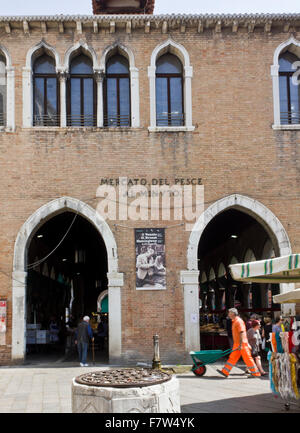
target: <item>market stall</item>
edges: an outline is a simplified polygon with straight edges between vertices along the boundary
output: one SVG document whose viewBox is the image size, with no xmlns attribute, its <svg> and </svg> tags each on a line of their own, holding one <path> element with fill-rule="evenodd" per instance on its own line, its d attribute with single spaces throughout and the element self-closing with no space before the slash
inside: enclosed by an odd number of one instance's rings
<svg viewBox="0 0 300 433">
<path fill-rule="evenodd" d="M 285 326 L 284 331 L 270 333 L 270 340 L 272 351 L 268 352 L 270 388 L 274 395 L 281 396 L 285 404 L 285 408 L 289 410 L 291 402 L 300 402 L 300 316 L 290 314 L 284 321 Z M 272 283 L 300 283 L 300 254 L 294 254 L 287 256 L 254 262 L 230 265 L 230 271 L 234 279 L 241 281 L 262 281 Z M 300 289 L 294 289 L 273 297 L 274 302 L 281 304 L 293 304 L 300 305 Z"/>
</svg>

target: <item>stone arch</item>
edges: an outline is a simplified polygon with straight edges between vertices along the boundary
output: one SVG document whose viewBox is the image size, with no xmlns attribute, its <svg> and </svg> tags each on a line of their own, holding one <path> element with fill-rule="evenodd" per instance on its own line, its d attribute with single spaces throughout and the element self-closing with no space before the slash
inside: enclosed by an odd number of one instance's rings
<svg viewBox="0 0 300 433">
<path fill-rule="evenodd" d="M 5 60 L 6 68 L 11 68 L 12 66 L 12 62 L 11 55 L 10 55 L 8 50 L 2 45 L 0 45 L 0 54 L 2 54 L 4 56 Z"/>
<path fill-rule="evenodd" d="M 104 71 L 105 73 L 106 69 L 106 63 L 108 59 L 108 58 L 117 53 L 119 53 L 128 59 L 130 71 L 132 67 L 134 70 L 135 68 L 135 60 L 134 55 L 132 50 L 124 45 L 118 42 L 115 43 L 107 47 L 102 54 L 100 61 L 100 69 Z"/>
<path fill-rule="evenodd" d="M 108 296 L 108 290 L 106 290 L 102 292 L 99 296 L 97 300 L 97 312 L 101 312 L 101 304 L 104 298 Z"/>
<path fill-rule="evenodd" d="M 244 258 L 244 260 L 242 261 L 247 262 L 255 261 L 257 260 L 254 253 L 252 249 L 248 248 L 245 253 Z"/>
<path fill-rule="evenodd" d="M 223 262 L 221 262 L 218 267 L 217 277 L 218 275 L 218 277 L 222 277 L 222 276 L 226 275 L 226 270 L 225 266 Z"/>
<path fill-rule="evenodd" d="M 213 267 L 211 267 L 209 271 L 209 274 L 208 281 L 211 281 L 216 278 L 216 275 Z"/>
<path fill-rule="evenodd" d="M 229 264 L 234 264 L 239 263 L 238 258 L 237 260 L 236 256 L 232 256 L 230 260 Z"/>
<path fill-rule="evenodd" d="M 200 346 L 200 337 L 198 324 L 190 323 L 190 314 L 200 314 L 196 308 L 198 304 L 198 278 L 199 274 L 198 267 L 198 246 L 202 235 L 209 222 L 217 215 L 226 210 L 233 208 L 245 212 L 254 218 L 264 227 L 270 238 L 274 246 L 276 255 L 280 256 L 292 254 L 291 244 L 285 229 L 279 220 L 270 209 L 255 199 L 239 194 L 232 194 L 232 195 L 221 198 L 208 207 L 199 218 L 195 224 L 190 236 L 187 251 L 187 270 L 181 272 L 181 282 L 184 287 L 185 319 L 185 346 L 187 352 Z M 280 291 L 285 292 L 294 288 L 294 284 L 280 284 Z"/>
<path fill-rule="evenodd" d="M 150 66 L 155 67 L 157 59 L 162 55 L 168 52 L 169 52 L 175 55 L 180 59 L 182 63 L 184 68 L 186 68 L 190 67 L 190 58 L 188 52 L 185 48 L 185 47 L 180 44 L 177 43 L 171 39 L 168 39 L 168 40 L 156 46 L 151 55 L 151 59 Z"/>
<path fill-rule="evenodd" d="M 103 240 L 107 250 L 108 266 L 108 284 L 109 302 L 111 314 L 109 318 L 110 322 L 110 337 L 111 342 L 109 348 L 110 361 L 114 361 L 121 358 L 121 294 L 120 289 L 123 284 L 123 274 L 118 273 L 118 263 L 117 246 L 113 233 L 103 217 L 97 211 L 87 204 L 77 199 L 69 197 L 61 197 L 50 202 L 42 206 L 33 213 L 27 220 L 20 229 L 15 242 L 13 264 L 12 287 L 12 302 L 13 306 L 12 329 L 12 358 L 14 362 L 23 361 L 25 354 L 26 345 L 25 338 L 25 325 L 26 321 L 25 312 L 25 305 L 27 269 L 27 252 L 31 239 L 40 227 L 48 220 L 58 214 L 66 211 L 70 211 L 78 214 L 88 220 L 96 229 Z"/>
<path fill-rule="evenodd" d="M 43 40 L 40 41 L 40 42 L 29 49 L 26 56 L 26 68 L 28 68 L 32 69 L 33 63 L 38 57 L 44 53 L 48 54 L 49 55 L 55 59 L 56 68 L 58 71 L 61 67 L 61 63 L 59 54 L 56 50 L 55 48 L 48 44 Z"/>
<path fill-rule="evenodd" d="M 86 55 L 91 59 L 93 63 L 93 67 L 94 71 L 99 71 L 99 68 L 97 56 L 95 50 L 85 42 L 83 41 L 79 41 L 74 45 L 70 47 L 69 48 L 66 52 L 64 58 L 64 71 L 68 72 L 71 60 L 81 52 Z"/>
<path fill-rule="evenodd" d="M 265 259 L 274 258 L 275 256 L 274 248 L 270 239 L 269 240 L 268 238 L 263 247 L 261 260 L 262 259 Z"/>
<path fill-rule="evenodd" d="M 264 205 L 255 199 L 239 194 L 232 194 L 232 195 L 224 197 L 209 206 L 199 218 L 194 227 L 190 235 L 187 256 L 187 264 L 188 270 L 198 270 L 198 245 L 203 232 L 208 223 L 217 215 L 226 210 L 233 208 L 246 213 L 254 218 L 264 227 L 275 247 L 275 253 L 278 255 L 286 255 L 291 254 L 291 245 L 285 229 L 277 217 Z"/>
<path fill-rule="evenodd" d="M 201 283 L 207 282 L 207 276 L 205 271 L 203 271 L 201 275 Z"/>
</svg>

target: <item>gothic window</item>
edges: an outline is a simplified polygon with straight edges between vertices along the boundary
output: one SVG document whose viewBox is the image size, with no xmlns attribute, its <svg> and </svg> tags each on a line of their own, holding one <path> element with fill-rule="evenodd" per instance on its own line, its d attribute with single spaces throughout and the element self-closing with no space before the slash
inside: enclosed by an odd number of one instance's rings
<svg viewBox="0 0 300 433">
<path fill-rule="evenodd" d="M 294 63 L 300 60 L 293 54 L 287 51 L 281 55 L 279 59 L 279 84 L 280 106 L 280 124 L 300 124 L 300 87 L 298 83 L 293 83 L 293 76 L 295 73 L 295 68 L 292 67 Z"/>
<path fill-rule="evenodd" d="M 92 62 L 87 56 L 80 54 L 71 61 L 70 70 L 70 77 L 68 81 L 68 114 L 67 119 L 68 126 L 84 126 L 89 127 L 96 126 L 96 110 L 97 105 L 96 96 L 96 84 L 93 69 Z"/>
<path fill-rule="evenodd" d="M 129 65 L 127 59 L 123 56 L 119 55 L 115 55 L 110 57 L 106 65 L 106 77 L 104 91 L 104 125 L 110 127 L 129 127 L 131 124 L 131 112 L 130 89 L 130 84 Z"/>
<path fill-rule="evenodd" d="M 55 126 L 59 125 L 59 88 L 54 59 L 45 54 L 36 59 L 33 66 L 33 124 L 36 126 Z"/>
<path fill-rule="evenodd" d="M 179 59 L 174 55 L 169 53 L 161 56 L 156 63 L 156 126 L 184 126 L 183 94 L 183 80 L 182 65 Z"/>
</svg>

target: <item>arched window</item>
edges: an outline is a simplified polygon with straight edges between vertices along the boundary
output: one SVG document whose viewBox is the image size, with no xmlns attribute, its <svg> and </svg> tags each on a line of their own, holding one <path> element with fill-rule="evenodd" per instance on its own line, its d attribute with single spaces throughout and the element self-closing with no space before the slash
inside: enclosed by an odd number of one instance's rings
<svg viewBox="0 0 300 433">
<path fill-rule="evenodd" d="M 299 83 L 293 83 L 293 76 L 295 73 L 295 68 L 292 67 L 293 63 L 300 60 L 293 54 L 287 51 L 281 55 L 279 59 L 279 84 L 280 106 L 280 120 L 281 124 L 300 124 L 300 88 Z"/>
<path fill-rule="evenodd" d="M 0 55 L 0 126 L 5 126 L 6 124 L 6 98 L 7 98 L 6 94 L 7 90 L 6 79 L 6 62 L 4 57 Z"/>
<path fill-rule="evenodd" d="M 117 126 L 129 127 L 131 123 L 130 79 L 129 70 L 129 65 L 127 59 L 123 56 L 119 55 L 115 55 L 110 57 L 106 65 L 105 95 L 104 114 L 104 125 L 110 127 L 119 127 Z"/>
<path fill-rule="evenodd" d="M 160 56 L 156 63 L 156 126 L 184 126 L 183 92 L 183 80 L 182 65 L 179 59 L 173 54 L 168 53 Z"/>
<path fill-rule="evenodd" d="M 93 70 L 92 62 L 87 56 L 80 54 L 71 61 L 70 70 L 70 77 L 68 81 L 68 114 L 67 119 L 68 126 L 87 126 L 89 127 L 96 126 L 96 114 L 97 110 L 96 93 L 96 85 Z"/>
<path fill-rule="evenodd" d="M 59 89 L 57 76 L 55 68 L 55 62 L 53 58 L 45 54 L 36 59 L 33 66 L 33 125 L 38 126 L 55 126 L 59 125 Z"/>
</svg>

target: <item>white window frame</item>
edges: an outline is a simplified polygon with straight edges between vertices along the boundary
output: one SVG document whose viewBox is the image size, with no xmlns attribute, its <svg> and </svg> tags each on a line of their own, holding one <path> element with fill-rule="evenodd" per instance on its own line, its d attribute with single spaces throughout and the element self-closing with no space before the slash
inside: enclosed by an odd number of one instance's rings
<svg viewBox="0 0 300 433">
<path fill-rule="evenodd" d="M 5 67 L 6 73 L 6 118 L 5 125 L 0 128 L 0 130 L 3 130 L 7 132 L 15 132 L 15 69 L 12 65 L 11 57 L 8 51 L 4 46 L 0 45 L 0 53 L 4 56 L 6 63 L 6 69 Z"/>
<path fill-rule="evenodd" d="M 150 125 L 147 129 L 151 132 L 163 132 L 165 131 L 170 132 L 193 131 L 195 128 L 192 123 L 192 86 L 193 68 L 190 64 L 190 59 L 187 50 L 181 45 L 175 42 L 171 39 L 169 39 L 156 47 L 152 52 L 150 65 L 148 68 L 148 73 L 150 92 Z M 184 112 L 185 126 L 170 126 L 158 127 L 156 124 L 156 64 L 158 57 L 168 52 L 170 52 L 179 58 L 183 65 L 183 72 Z"/>
<path fill-rule="evenodd" d="M 273 101 L 274 119 L 274 123 L 272 127 L 275 130 L 300 130 L 300 124 L 281 124 L 280 119 L 280 103 L 279 80 L 279 59 L 280 55 L 284 52 L 286 48 L 292 47 L 294 46 L 300 50 L 300 41 L 296 40 L 292 35 L 288 40 L 280 44 L 276 49 L 274 53 L 273 60 L 273 64 L 271 67 L 271 73 L 273 88 Z M 300 60 L 299 53 L 298 55 L 299 59 Z"/>
<path fill-rule="evenodd" d="M 56 50 L 45 42 L 43 40 L 37 44 L 29 49 L 26 56 L 26 65 L 23 69 L 22 77 L 23 79 L 23 128 L 33 128 L 33 82 L 32 78 L 33 72 L 32 66 L 34 61 L 37 57 L 39 52 L 43 51 L 50 54 L 55 60 L 57 74 L 61 70 L 60 57 Z M 56 128 L 52 126 L 38 126 L 34 129 L 41 128 L 43 129 Z"/>
</svg>

